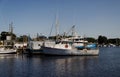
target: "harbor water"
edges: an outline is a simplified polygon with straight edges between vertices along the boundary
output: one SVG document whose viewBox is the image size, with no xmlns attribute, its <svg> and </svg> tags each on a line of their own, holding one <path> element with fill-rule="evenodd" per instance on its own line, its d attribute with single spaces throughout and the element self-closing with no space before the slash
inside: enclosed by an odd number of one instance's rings
<svg viewBox="0 0 120 77">
<path fill-rule="evenodd" d="M 120 77 L 120 48 L 118 47 L 113 47 L 109 48 L 100 48 L 100 52 L 99 56 L 56 56 L 38 55 L 33 55 L 31 56 L 26 54 L 22 55 L 12 54 L 0 54 L 0 77 Z"/>
</svg>

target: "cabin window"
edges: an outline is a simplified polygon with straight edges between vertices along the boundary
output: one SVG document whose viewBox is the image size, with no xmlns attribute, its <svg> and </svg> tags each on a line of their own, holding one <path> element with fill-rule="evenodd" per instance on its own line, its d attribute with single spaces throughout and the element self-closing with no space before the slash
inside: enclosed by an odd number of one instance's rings
<svg viewBox="0 0 120 77">
<path fill-rule="evenodd" d="M 75 39 L 75 41 L 79 41 L 79 39 Z"/>
<path fill-rule="evenodd" d="M 38 46 L 41 46 L 39 43 Z"/>
</svg>

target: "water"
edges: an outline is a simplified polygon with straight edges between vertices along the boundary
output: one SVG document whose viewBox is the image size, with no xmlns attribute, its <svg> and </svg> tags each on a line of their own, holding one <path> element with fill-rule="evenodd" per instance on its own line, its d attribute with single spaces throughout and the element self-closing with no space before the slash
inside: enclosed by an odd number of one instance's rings
<svg viewBox="0 0 120 77">
<path fill-rule="evenodd" d="M 9 54 L 5 55 L 5 54 L 0 55 L 0 77 L 120 77 L 120 48 L 100 48 L 100 55 L 98 56 L 51 56 L 37 55 L 33 56 L 23 55 Z"/>
</svg>

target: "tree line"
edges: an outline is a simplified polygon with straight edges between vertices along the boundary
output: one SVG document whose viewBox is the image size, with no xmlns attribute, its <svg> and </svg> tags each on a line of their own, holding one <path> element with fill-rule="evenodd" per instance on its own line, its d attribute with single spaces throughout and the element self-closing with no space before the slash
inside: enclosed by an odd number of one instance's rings
<svg viewBox="0 0 120 77">
<path fill-rule="evenodd" d="M 17 37 L 16 34 L 4 31 L 0 33 L 0 40 L 3 41 L 7 39 L 6 36 L 12 36 L 12 38 L 11 39 L 16 41 L 17 42 L 26 42 L 30 39 L 31 40 L 44 41 L 42 40 L 50 39 L 55 40 L 56 38 L 56 36 L 51 36 L 47 38 L 46 36 L 38 36 L 35 38 L 30 38 L 29 36 L 25 35 L 24 35 Z M 93 37 L 85 37 L 85 38 L 88 42 L 97 43 L 100 45 L 108 45 L 109 44 L 120 45 L 120 38 L 108 38 L 105 36 L 100 35 L 100 37 L 99 35 L 97 39 L 96 39 Z M 65 37 L 63 38 L 68 37 L 72 37 L 70 36 L 64 36 Z M 60 37 L 58 38 L 64 37 L 62 36 L 58 36 Z"/>
<path fill-rule="evenodd" d="M 113 44 L 119 46 L 120 44 L 120 38 L 109 38 L 109 39 L 105 36 L 100 35 L 98 38 L 98 44 L 102 45 L 106 45 Z"/>
</svg>

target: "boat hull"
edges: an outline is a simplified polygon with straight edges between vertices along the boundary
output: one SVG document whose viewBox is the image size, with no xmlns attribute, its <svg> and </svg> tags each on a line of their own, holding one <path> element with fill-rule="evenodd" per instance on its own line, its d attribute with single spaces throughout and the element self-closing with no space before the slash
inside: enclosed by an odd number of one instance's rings
<svg viewBox="0 0 120 77">
<path fill-rule="evenodd" d="M 11 54 L 16 53 L 16 50 L 3 50 L 5 51 L 0 51 L 0 54 Z"/>
<path fill-rule="evenodd" d="M 48 47 L 43 47 L 43 54 L 52 55 L 79 55 L 77 56 L 81 55 L 79 56 L 90 55 L 99 55 L 99 49 L 95 49 L 89 50 L 85 49 L 81 50 L 73 49 L 61 49 Z"/>
<path fill-rule="evenodd" d="M 37 50 L 33 49 L 25 49 L 27 50 L 23 53 L 32 54 L 42 54 L 42 51 L 44 50 L 40 49 L 35 49 Z"/>
</svg>

